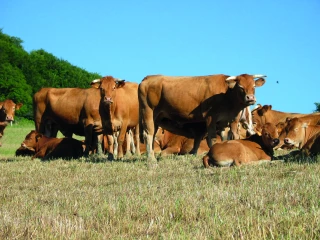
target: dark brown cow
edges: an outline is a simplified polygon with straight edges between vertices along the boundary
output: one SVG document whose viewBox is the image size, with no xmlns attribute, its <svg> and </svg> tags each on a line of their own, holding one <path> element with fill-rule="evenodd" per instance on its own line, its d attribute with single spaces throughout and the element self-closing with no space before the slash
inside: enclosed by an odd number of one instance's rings
<svg viewBox="0 0 320 240">
<path fill-rule="evenodd" d="M 284 137 L 284 144 L 287 145 L 296 147 L 300 149 L 307 143 L 307 141 L 320 132 L 320 126 L 318 125 L 309 125 L 309 122 L 301 120 L 301 118 L 293 118 L 288 121 L 281 135 Z"/>
<path fill-rule="evenodd" d="M 145 77 L 139 85 L 140 123 L 140 139 L 144 141 L 147 145 L 148 162 L 155 162 L 156 161 L 152 147 L 152 140 L 158 126 L 159 126 L 173 133 L 194 139 L 194 146 L 190 153 L 196 154 L 200 144 L 206 133 L 208 133 L 207 142 L 209 147 L 211 147 L 216 138 L 217 129 L 223 129 L 234 120 L 242 109 L 255 103 L 255 87 L 261 87 L 265 82 L 262 75 L 253 75 L 243 74 L 238 76 L 216 75 L 192 77 L 174 77 L 158 75 L 150 76 Z M 257 80 L 253 79 L 260 78 Z"/>
<path fill-rule="evenodd" d="M 55 138 L 47 137 L 42 134 L 32 130 L 26 137 L 24 141 L 22 142 L 21 147 L 36 152 L 31 159 L 37 158 L 41 158 L 45 160 L 60 158 L 67 159 L 76 159 L 84 156 L 84 150 L 85 146 L 83 142 L 72 138 Z"/>
<path fill-rule="evenodd" d="M 137 91 L 138 91 L 138 83 L 125 82 L 124 80 L 115 79 L 109 75 L 105 77 L 92 81 L 91 86 L 99 89 L 101 94 L 101 98 L 99 99 L 100 105 L 100 114 L 101 116 L 103 129 L 106 135 L 112 135 L 118 132 L 117 142 L 118 144 L 118 153 L 117 158 L 123 158 L 123 145 L 125 138 L 126 132 L 131 129 L 132 129 L 134 137 L 137 143 L 136 150 L 137 148 L 137 155 L 140 155 L 139 136 L 139 107 Z M 109 149 L 110 153 L 113 149 Z"/>
<path fill-rule="evenodd" d="M 276 125 L 280 122 L 285 122 L 288 117 L 292 118 L 295 117 L 301 117 L 306 115 L 308 114 L 294 113 L 284 112 L 273 110 L 271 105 L 267 105 L 261 106 L 259 103 L 256 108 L 252 110 L 252 114 L 254 129 L 257 132 L 261 132 L 262 128 L 263 125 L 268 122 Z"/>
<path fill-rule="evenodd" d="M 21 103 L 15 104 L 12 100 L 8 99 L 4 100 L 6 101 L 0 102 L 0 140 L 4 134 L 4 130 L 8 124 L 9 123 L 13 121 L 14 121 L 15 111 L 20 109 L 21 108 L 23 104 Z M 0 141 L 0 146 L 2 145 Z"/>
<path fill-rule="evenodd" d="M 159 128 L 156 134 L 155 140 L 160 146 L 161 151 L 160 156 L 164 156 L 172 154 L 177 154 L 182 155 L 187 154 L 192 150 L 194 143 L 194 139 L 192 138 L 188 138 L 184 136 L 174 134 L 160 127 Z M 206 140 L 202 140 L 200 143 L 199 149 L 198 150 L 198 154 L 201 154 L 206 153 L 210 150 L 206 142 Z M 221 140 L 220 136 L 217 136 L 217 142 L 221 142 Z"/>
<path fill-rule="evenodd" d="M 70 137 L 74 134 L 82 136 L 85 136 L 85 143 L 86 147 L 85 154 L 86 155 L 97 150 L 97 145 L 98 141 L 97 136 L 102 133 L 102 129 L 101 118 L 99 113 L 100 91 L 94 88 L 85 89 L 75 88 L 43 88 L 33 95 L 35 130 L 49 137 L 56 137 L 57 131 L 60 130 L 65 136 Z"/>
<path fill-rule="evenodd" d="M 204 166 L 208 168 L 210 165 L 223 167 L 227 167 L 233 165 L 239 166 L 245 164 L 259 163 L 269 161 L 273 158 L 273 148 L 279 143 L 278 134 L 275 124 L 268 123 L 263 126 L 262 131 L 262 135 L 260 136 L 257 134 L 253 135 L 247 139 L 239 140 L 232 140 L 226 141 L 219 143 L 214 144 L 210 149 L 207 155 L 203 157 L 203 162 Z"/>
</svg>

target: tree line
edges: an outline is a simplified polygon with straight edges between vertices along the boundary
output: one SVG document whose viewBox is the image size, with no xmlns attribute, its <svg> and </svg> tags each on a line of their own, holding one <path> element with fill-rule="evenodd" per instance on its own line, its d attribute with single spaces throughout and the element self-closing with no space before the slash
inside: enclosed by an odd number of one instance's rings
<svg viewBox="0 0 320 240">
<path fill-rule="evenodd" d="M 0 28 L 0 101 L 7 99 L 11 99 L 16 103 L 24 103 L 23 107 L 16 113 L 16 116 L 33 120 L 32 99 L 33 94 L 43 87 L 53 87 L 57 88 L 70 87 L 88 88 L 88 83 L 93 79 L 102 78 L 98 73 L 91 73 L 79 67 L 72 65 L 68 61 L 58 58 L 42 49 L 34 50 L 29 53 L 25 51 L 22 45 L 23 41 L 17 37 L 6 35 Z M 320 103 L 315 103 L 316 107 L 315 112 L 320 112 Z"/>
<path fill-rule="evenodd" d="M 23 103 L 24 105 L 20 110 L 16 112 L 16 116 L 33 120 L 32 99 L 33 94 L 44 87 L 53 87 L 57 88 L 70 87 L 88 88 L 90 81 L 93 79 L 101 78 L 101 75 L 95 73 L 91 73 L 79 67 L 72 65 L 68 61 L 58 58 L 42 49 L 32 51 L 28 53 L 22 46 L 23 40 L 17 37 L 10 36 L 6 34 L 0 28 L 0 101 L 7 99 L 11 99 L 16 103 Z"/>
</svg>

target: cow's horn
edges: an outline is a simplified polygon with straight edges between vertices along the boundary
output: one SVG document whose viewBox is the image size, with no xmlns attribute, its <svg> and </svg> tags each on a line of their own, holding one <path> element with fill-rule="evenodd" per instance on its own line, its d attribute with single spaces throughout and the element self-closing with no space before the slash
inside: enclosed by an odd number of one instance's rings
<svg viewBox="0 0 320 240">
<path fill-rule="evenodd" d="M 227 81 L 231 80 L 235 80 L 236 78 L 236 76 L 230 76 L 225 80 Z"/>
<path fill-rule="evenodd" d="M 268 76 L 260 74 L 256 74 L 251 76 L 253 76 L 253 78 L 263 78 Z"/>
<path fill-rule="evenodd" d="M 94 81 L 93 79 L 91 83 L 94 84 L 92 83 L 97 83 L 101 81 L 100 79 L 95 79 Z"/>
</svg>

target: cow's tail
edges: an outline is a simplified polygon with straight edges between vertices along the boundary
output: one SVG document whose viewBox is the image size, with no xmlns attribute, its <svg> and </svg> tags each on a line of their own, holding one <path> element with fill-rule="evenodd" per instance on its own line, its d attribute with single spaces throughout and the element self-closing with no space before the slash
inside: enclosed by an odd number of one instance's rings
<svg viewBox="0 0 320 240">
<path fill-rule="evenodd" d="M 209 168 L 210 166 L 209 161 L 210 163 L 210 157 L 207 155 L 206 154 L 203 158 L 203 164 L 205 168 Z"/>
</svg>

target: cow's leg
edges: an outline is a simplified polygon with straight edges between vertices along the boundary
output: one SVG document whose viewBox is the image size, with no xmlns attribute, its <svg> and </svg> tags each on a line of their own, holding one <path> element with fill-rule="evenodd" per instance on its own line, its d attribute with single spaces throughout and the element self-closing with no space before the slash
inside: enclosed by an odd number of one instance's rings
<svg viewBox="0 0 320 240">
<path fill-rule="evenodd" d="M 85 124 L 86 127 L 84 128 L 85 138 L 85 143 L 86 149 L 85 147 L 84 155 L 85 157 L 89 155 L 89 153 L 93 151 L 92 146 L 92 139 L 93 125 L 91 124 Z"/>
<path fill-rule="evenodd" d="M 133 130 L 132 136 L 133 138 L 132 144 L 135 145 L 136 143 L 135 150 L 136 150 L 135 154 L 139 156 L 141 155 L 140 150 L 139 132 L 139 123 Z"/>
<path fill-rule="evenodd" d="M 216 135 L 217 133 L 216 128 L 216 124 L 217 120 L 210 116 L 206 118 L 207 129 L 208 135 L 206 140 L 207 140 L 208 147 L 211 148 L 214 143 L 216 143 Z M 199 143 L 200 145 L 200 142 Z"/>
<path fill-rule="evenodd" d="M 120 129 L 118 139 L 117 137 L 118 141 L 118 154 L 117 158 L 119 159 L 123 159 L 123 145 L 127 130 L 127 124 L 125 123 L 124 122 Z"/>
<path fill-rule="evenodd" d="M 131 130 L 127 130 L 125 134 L 126 144 L 125 149 L 126 147 L 126 151 L 125 156 L 128 157 L 132 156 L 131 150 L 131 146 L 132 140 L 133 140 L 131 136 L 132 136 L 132 134 Z"/>
<path fill-rule="evenodd" d="M 198 155 L 197 154 L 202 138 L 204 137 L 201 135 L 197 134 L 194 139 L 194 143 L 193 148 L 189 153 L 194 155 Z"/>
<path fill-rule="evenodd" d="M 114 160 L 114 136 L 112 135 L 106 135 L 106 139 L 108 142 L 108 160 Z"/>
</svg>

